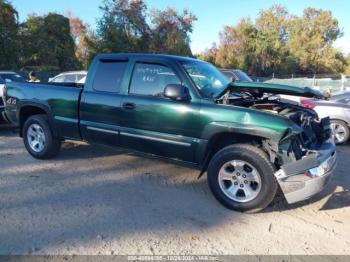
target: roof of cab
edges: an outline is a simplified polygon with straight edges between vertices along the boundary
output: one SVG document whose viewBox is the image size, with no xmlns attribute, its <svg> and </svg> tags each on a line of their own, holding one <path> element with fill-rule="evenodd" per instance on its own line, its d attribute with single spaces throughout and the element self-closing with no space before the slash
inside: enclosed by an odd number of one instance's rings
<svg viewBox="0 0 350 262">
<path fill-rule="evenodd" d="M 144 53 L 143 53 L 111 53 L 107 54 L 98 54 L 96 57 L 96 58 L 101 59 L 106 59 L 125 58 L 135 57 L 138 58 L 159 58 L 170 59 L 180 61 L 198 61 L 200 60 L 190 57 L 180 56 L 165 54 Z"/>
</svg>

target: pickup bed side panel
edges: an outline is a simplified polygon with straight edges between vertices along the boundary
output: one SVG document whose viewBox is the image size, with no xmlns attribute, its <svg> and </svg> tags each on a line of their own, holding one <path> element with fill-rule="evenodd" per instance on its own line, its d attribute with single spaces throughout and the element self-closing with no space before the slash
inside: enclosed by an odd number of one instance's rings
<svg viewBox="0 0 350 262">
<path fill-rule="evenodd" d="M 73 139 L 81 139 L 79 128 L 79 101 L 81 93 L 83 89 L 75 87 L 49 85 L 33 83 L 12 83 L 7 86 L 7 94 L 6 113 L 9 119 L 16 124 L 20 124 L 21 119 L 20 119 L 24 112 L 29 112 L 34 108 L 41 108 L 49 117 L 52 125 L 53 131 L 58 137 Z"/>
</svg>

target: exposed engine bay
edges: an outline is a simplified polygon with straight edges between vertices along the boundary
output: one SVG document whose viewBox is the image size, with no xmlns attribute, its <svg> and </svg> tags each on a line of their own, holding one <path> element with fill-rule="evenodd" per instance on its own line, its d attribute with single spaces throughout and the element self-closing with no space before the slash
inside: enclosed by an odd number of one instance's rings
<svg viewBox="0 0 350 262">
<path fill-rule="evenodd" d="M 329 118 L 319 119 L 316 112 L 292 102 L 290 103 L 281 101 L 280 96 L 264 94 L 263 96 L 257 96 L 247 92 L 234 93 L 226 94 L 217 100 L 218 104 L 232 105 L 254 109 L 286 117 L 304 130 L 299 135 L 294 137 L 290 142 L 287 151 L 294 154 L 294 159 L 296 160 L 301 159 L 303 155 L 305 155 L 307 151 L 316 150 L 321 143 L 330 138 L 331 134 L 331 131 Z"/>
</svg>

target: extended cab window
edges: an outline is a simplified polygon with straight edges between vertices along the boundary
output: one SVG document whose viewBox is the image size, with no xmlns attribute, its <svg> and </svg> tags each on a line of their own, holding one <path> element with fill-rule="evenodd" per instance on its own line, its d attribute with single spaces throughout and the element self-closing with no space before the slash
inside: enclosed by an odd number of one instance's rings
<svg viewBox="0 0 350 262">
<path fill-rule="evenodd" d="M 181 82 L 172 69 L 168 67 L 162 65 L 156 64 L 137 63 L 134 69 L 130 87 L 130 93 L 133 94 L 145 95 L 156 96 L 161 96 L 165 88 L 168 84 L 181 84 Z"/>
<path fill-rule="evenodd" d="M 108 92 L 119 93 L 122 81 L 127 64 L 127 62 L 125 61 L 100 61 L 98 65 L 93 84 L 93 89 L 99 91 Z"/>
</svg>

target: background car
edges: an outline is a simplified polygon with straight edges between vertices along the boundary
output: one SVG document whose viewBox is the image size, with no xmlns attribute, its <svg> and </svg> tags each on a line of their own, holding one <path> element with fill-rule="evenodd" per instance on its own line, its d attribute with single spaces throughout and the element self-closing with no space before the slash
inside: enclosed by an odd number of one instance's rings
<svg viewBox="0 0 350 262">
<path fill-rule="evenodd" d="M 350 92 L 349 91 L 345 92 L 334 93 L 328 100 L 319 100 L 306 98 L 302 98 L 294 96 L 283 95 L 279 95 L 281 101 L 289 102 L 293 102 L 297 104 L 301 105 L 307 108 L 315 110 L 319 116 L 321 118 L 329 116 L 331 121 L 331 126 L 334 136 L 336 144 L 341 144 L 347 142 L 349 138 L 350 134 Z"/>
<path fill-rule="evenodd" d="M 8 71 L 0 71 L 0 121 L 6 119 L 4 111 L 4 105 L 2 97 L 3 95 L 3 89 L 6 83 L 9 82 L 25 82 L 25 79 L 20 75 L 14 72 Z"/>
<path fill-rule="evenodd" d="M 73 71 L 69 72 L 65 72 L 58 75 L 52 78 L 49 78 L 49 82 L 62 83 L 66 82 L 75 83 L 79 83 L 80 80 L 86 77 L 87 73 L 86 71 Z"/>
<path fill-rule="evenodd" d="M 241 82 L 253 82 L 253 80 L 244 72 L 238 69 L 220 69 L 220 70 L 226 77 L 227 78 L 232 82 L 236 81 Z"/>
<path fill-rule="evenodd" d="M 79 80 L 78 83 L 81 84 L 85 84 L 86 78 L 86 76 L 85 76 Z"/>
<path fill-rule="evenodd" d="M 349 140 L 350 130 L 350 91 L 346 92 L 337 93 L 333 94 L 329 100 L 300 99 L 300 104 L 305 107 L 310 108 L 316 111 L 321 119 L 324 117 L 329 116 L 331 120 L 331 126 L 334 136 L 336 144 L 340 144 L 344 143 Z"/>
</svg>

